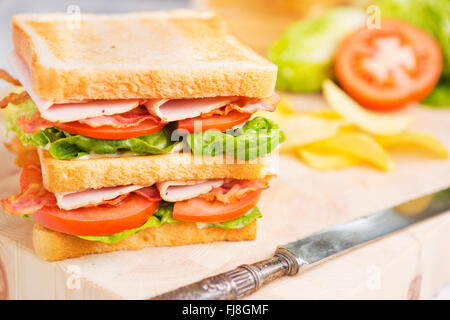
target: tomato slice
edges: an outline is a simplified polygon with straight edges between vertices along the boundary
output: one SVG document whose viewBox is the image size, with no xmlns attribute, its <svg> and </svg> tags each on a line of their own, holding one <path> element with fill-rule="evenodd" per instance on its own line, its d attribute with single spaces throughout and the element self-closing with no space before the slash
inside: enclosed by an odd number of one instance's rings
<svg viewBox="0 0 450 320">
<path fill-rule="evenodd" d="M 236 126 L 248 120 L 252 115 L 248 113 L 242 113 L 238 111 L 234 110 L 226 115 L 215 115 L 207 117 L 197 117 L 178 121 L 178 129 L 184 129 L 191 133 L 198 132 L 206 131 L 210 129 L 215 129 L 224 132 L 231 129 Z"/>
<path fill-rule="evenodd" d="M 109 126 L 92 127 L 86 124 L 83 124 L 77 121 L 65 123 L 54 123 L 54 126 L 59 129 L 67 132 L 73 134 L 78 134 L 84 136 L 101 139 L 126 139 L 151 134 L 160 131 L 165 125 L 165 123 L 158 122 L 148 119 L 133 127 L 116 128 Z"/>
<path fill-rule="evenodd" d="M 412 102 L 420 101 L 430 93 L 438 81 L 442 68 L 442 53 L 437 41 L 425 32 L 407 23 L 397 21 L 381 20 L 381 29 L 368 29 L 365 25 L 349 36 L 338 47 L 335 59 L 335 73 L 342 87 L 357 101 L 367 108 L 382 111 L 386 111 L 398 109 Z"/>
<path fill-rule="evenodd" d="M 56 207 L 44 207 L 29 216 L 38 223 L 52 230 L 74 235 L 89 235 L 93 236 L 104 235 L 108 235 L 135 228 L 145 223 L 151 217 L 158 207 L 159 201 L 151 201 L 132 192 L 129 196 L 116 206 L 108 206 L 86 207 L 70 210 L 63 210 Z"/>
<path fill-rule="evenodd" d="M 228 221 L 241 216 L 248 212 L 255 206 L 259 199 L 262 191 L 258 190 L 249 193 L 248 195 L 240 200 L 228 204 L 218 201 L 210 202 L 202 198 L 195 198 L 183 201 L 175 202 L 173 212 L 173 217 L 179 220 L 195 222 L 203 222 L 207 223 Z"/>
</svg>

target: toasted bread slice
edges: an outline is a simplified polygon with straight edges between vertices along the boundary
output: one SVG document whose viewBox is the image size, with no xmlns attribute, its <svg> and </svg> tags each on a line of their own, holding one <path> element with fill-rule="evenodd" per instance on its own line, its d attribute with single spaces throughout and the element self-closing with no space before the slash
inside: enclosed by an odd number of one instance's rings
<svg viewBox="0 0 450 320">
<path fill-rule="evenodd" d="M 43 98 L 56 102 L 63 102 L 87 99 L 175 98 L 196 97 L 230 96 L 266 97 L 272 94 L 276 79 L 276 66 L 243 45 L 227 33 L 223 22 L 213 13 L 188 10 L 174 10 L 170 11 L 117 14 L 83 14 L 76 16 L 65 14 L 19 14 L 12 17 L 13 41 L 16 52 L 23 58 L 31 72 L 33 88 L 37 94 Z"/>
<path fill-rule="evenodd" d="M 191 222 L 180 222 L 162 225 L 161 227 L 152 227 L 145 229 L 134 235 L 114 244 L 108 244 L 101 242 L 95 242 L 86 240 L 73 236 L 50 230 L 35 223 L 33 230 L 33 242 L 35 249 L 37 255 L 45 260 L 59 260 L 76 257 L 88 254 L 109 252 L 121 250 L 138 250 L 146 247 L 169 246 L 176 246 L 200 243 L 205 243 L 219 241 L 233 241 L 254 240 L 256 236 L 257 223 L 255 221 L 240 229 L 204 228 L 201 229 L 197 228 L 196 224 Z"/>
<path fill-rule="evenodd" d="M 129 185 L 152 185 L 157 182 L 179 180 L 219 179 L 223 178 L 244 179 L 260 179 L 270 174 L 274 174 L 273 169 L 273 160 L 270 155 L 247 162 L 238 162 L 233 158 L 201 156 L 195 156 L 189 153 L 174 153 L 157 155 L 139 156 L 109 157 L 80 160 L 62 160 L 53 158 L 46 150 L 38 148 L 39 155 L 42 171 L 44 188 L 52 192 L 70 192 L 107 187 Z"/>
</svg>

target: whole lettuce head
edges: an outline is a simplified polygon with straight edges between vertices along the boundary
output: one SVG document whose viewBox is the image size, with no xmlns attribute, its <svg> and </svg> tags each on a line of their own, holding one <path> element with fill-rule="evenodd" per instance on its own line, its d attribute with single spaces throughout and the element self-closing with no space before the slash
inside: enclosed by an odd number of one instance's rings
<svg viewBox="0 0 450 320">
<path fill-rule="evenodd" d="M 298 92 L 309 92 L 320 91 L 323 80 L 333 77 L 333 69 L 332 64 L 336 48 L 340 41 L 349 33 L 364 24 L 366 17 L 365 12 L 357 8 L 343 7 L 337 7 L 326 12 L 317 18 L 313 18 L 300 21 L 290 26 L 276 43 L 269 50 L 268 56 L 278 67 L 277 88 L 284 90 L 288 90 Z"/>
</svg>

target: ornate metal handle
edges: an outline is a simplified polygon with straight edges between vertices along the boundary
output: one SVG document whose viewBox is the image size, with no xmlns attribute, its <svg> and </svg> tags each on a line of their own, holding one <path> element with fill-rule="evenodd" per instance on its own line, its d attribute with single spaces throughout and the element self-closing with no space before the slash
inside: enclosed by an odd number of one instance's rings
<svg viewBox="0 0 450 320">
<path fill-rule="evenodd" d="M 238 299 L 248 295 L 258 290 L 262 285 L 285 275 L 293 275 L 297 273 L 300 266 L 297 260 L 290 254 L 283 250 L 278 250 L 276 254 L 271 258 L 251 265 L 242 265 L 233 270 L 214 276 L 204 279 L 200 281 L 177 289 L 152 298 L 150 300 L 211 300 L 216 299 L 225 300 Z"/>
</svg>

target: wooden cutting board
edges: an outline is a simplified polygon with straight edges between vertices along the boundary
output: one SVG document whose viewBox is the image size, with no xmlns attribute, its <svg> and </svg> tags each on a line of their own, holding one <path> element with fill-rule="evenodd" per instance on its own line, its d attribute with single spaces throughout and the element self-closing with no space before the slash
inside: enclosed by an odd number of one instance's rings
<svg viewBox="0 0 450 320">
<path fill-rule="evenodd" d="M 0 298 L 21 299 L 141 299 L 150 297 L 246 263 L 252 263 L 271 256 L 276 246 L 303 237 L 337 223 L 358 217 L 446 187 L 450 186 L 450 161 L 430 158 L 417 154 L 395 153 L 396 168 L 390 173 L 379 172 L 369 167 L 358 167 L 325 173 L 312 170 L 288 155 L 279 158 L 280 173 L 261 199 L 259 206 L 264 216 L 259 222 L 257 239 L 252 242 L 218 243 L 165 248 L 150 248 L 139 251 L 118 252 L 89 256 L 57 262 L 40 261 L 33 253 L 30 234 L 32 223 L 23 219 L 0 213 Z M 249 298 L 258 299 L 362 299 L 371 298 L 400 299 L 430 298 L 450 280 L 450 216 L 449 212 L 341 255 L 295 276 L 273 282 Z M 450 149 L 450 111 L 415 107 L 407 110 L 417 119 L 411 128 L 432 132 Z M 0 153 L 0 197 L 6 197 L 18 190 L 19 169 L 14 167 L 12 155 L 2 149 Z"/>
</svg>

